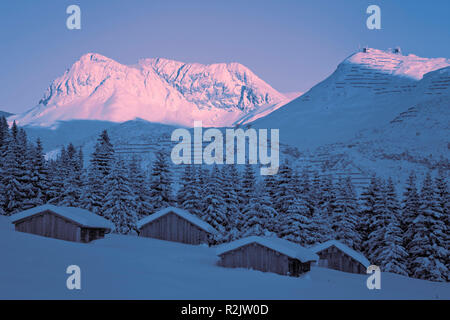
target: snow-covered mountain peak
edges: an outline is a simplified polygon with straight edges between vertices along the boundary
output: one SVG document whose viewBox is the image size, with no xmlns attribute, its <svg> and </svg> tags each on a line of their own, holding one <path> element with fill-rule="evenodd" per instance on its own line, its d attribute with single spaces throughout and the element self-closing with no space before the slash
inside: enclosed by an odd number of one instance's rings
<svg viewBox="0 0 450 320">
<path fill-rule="evenodd" d="M 432 71 L 449 66 L 450 66 L 450 59 L 442 58 L 425 58 L 419 57 L 413 54 L 406 55 L 402 55 L 400 48 L 386 50 L 382 50 L 370 48 L 365 48 L 355 53 L 345 60 L 344 63 L 355 64 L 363 66 L 366 68 L 378 70 L 384 73 L 397 76 L 403 76 L 418 80 L 422 79 L 423 75 Z"/>
<path fill-rule="evenodd" d="M 260 109 L 265 113 L 269 110 L 274 110 L 289 100 L 258 77 L 244 66 L 236 63 L 222 63 L 207 65 L 195 63 L 190 64 L 161 58 L 140 60 L 138 64 L 131 66 L 123 65 L 98 53 L 89 53 L 84 55 L 77 61 L 63 75 L 52 82 L 44 96 L 36 107 L 14 118 L 20 125 L 51 126 L 61 120 L 72 120 L 77 119 L 122 122 L 139 118 L 153 122 L 191 126 L 195 120 L 202 120 L 205 126 L 231 126 L 251 112 L 253 117 Z"/>
<path fill-rule="evenodd" d="M 87 62 L 91 61 L 96 62 L 103 62 L 103 63 L 107 62 L 111 62 L 115 61 L 105 56 L 98 53 L 86 53 L 80 57 L 79 62 Z"/>
<path fill-rule="evenodd" d="M 411 54 L 405 56 L 398 50 L 382 50 L 366 48 L 345 59 L 330 76 L 307 92 L 271 114 L 254 122 L 254 127 L 267 128 L 283 128 L 283 142 L 303 148 L 314 148 L 325 145 L 340 143 L 351 140 L 363 130 L 369 132 L 387 124 L 397 116 L 411 107 L 429 99 L 438 99 L 441 104 L 450 93 L 450 60 L 445 58 L 422 58 Z M 426 123 L 426 118 L 420 120 Z"/>
<path fill-rule="evenodd" d="M 196 63 L 185 63 L 161 58 L 140 60 L 140 64 L 144 69 L 151 68 L 171 86 L 180 92 L 187 100 L 196 104 L 201 108 L 211 108 L 228 109 L 231 105 L 244 112 L 252 111 L 266 105 L 273 105 L 286 100 L 285 96 L 278 92 L 258 77 L 249 69 L 238 63 L 219 63 L 207 65 Z"/>
</svg>

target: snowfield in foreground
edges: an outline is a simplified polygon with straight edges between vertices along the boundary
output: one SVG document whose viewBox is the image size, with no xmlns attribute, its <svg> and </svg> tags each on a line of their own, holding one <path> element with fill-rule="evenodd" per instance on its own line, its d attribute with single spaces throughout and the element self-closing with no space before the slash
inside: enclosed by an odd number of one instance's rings
<svg viewBox="0 0 450 320">
<path fill-rule="evenodd" d="M 13 231 L 12 226 L 5 217 L 0 217 L 0 299 L 450 299 L 450 285 L 446 283 L 436 283 L 408 278 L 392 274 L 382 273 L 381 290 L 368 290 L 366 286 L 367 276 L 351 274 L 315 267 L 307 274 L 299 278 L 294 278 L 256 271 L 240 269 L 226 269 L 215 265 L 217 259 L 214 248 L 203 246 L 192 246 L 176 243 L 130 236 L 108 235 L 105 239 L 86 244 L 67 242 Z M 75 264 L 81 268 L 82 290 L 67 290 L 66 285 L 66 267 Z"/>
</svg>

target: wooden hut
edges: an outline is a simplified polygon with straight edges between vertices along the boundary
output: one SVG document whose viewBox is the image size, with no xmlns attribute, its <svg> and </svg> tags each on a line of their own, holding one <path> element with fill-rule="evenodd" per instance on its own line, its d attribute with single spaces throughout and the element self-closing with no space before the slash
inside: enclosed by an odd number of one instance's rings
<svg viewBox="0 0 450 320">
<path fill-rule="evenodd" d="M 318 256 L 309 250 L 289 241 L 273 237 L 262 237 L 252 236 L 221 245 L 217 249 L 217 253 L 220 258 L 218 265 L 230 268 L 243 268 L 252 269 L 297 277 L 301 274 L 309 271 L 311 263 L 318 260 Z"/>
<path fill-rule="evenodd" d="M 213 235 L 217 234 L 217 231 L 210 225 L 199 218 L 182 209 L 172 207 L 168 207 L 138 221 L 137 226 L 139 230 L 139 235 L 145 237 L 196 245 L 204 243 L 209 243 Z"/>
<path fill-rule="evenodd" d="M 317 263 L 318 266 L 324 267 L 350 273 L 366 274 L 366 270 L 370 263 L 362 254 L 354 250 L 342 243 L 336 240 L 330 240 L 311 248 L 312 251 L 318 255 L 320 259 Z"/>
<path fill-rule="evenodd" d="M 114 227 L 111 222 L 95 214 L 83 209 L 71 207 L 61 207 L 50 205 L 43 205 L 17 213 L 10 217 L 16 231 L 24 232 L 63 240 L 86 243 L 104 237 L 104 234 L 110 232 Z"/>
</svg>

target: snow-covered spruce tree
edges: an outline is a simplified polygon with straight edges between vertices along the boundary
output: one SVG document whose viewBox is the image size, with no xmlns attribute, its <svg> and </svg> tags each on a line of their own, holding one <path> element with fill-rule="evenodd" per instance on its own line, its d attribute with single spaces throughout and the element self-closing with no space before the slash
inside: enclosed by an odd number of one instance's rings
<svg viewBox="0 0 450 320">
<path fill-rule="evenodd" d="M 267 192 L 264 188 L 259 189 L 253 198 L 244 210 L 243 214 L 242 229 L 241 237 L 254 236 L 269 236 L 275 234 L 273 231 L 276 223 L 277 213 L 272 207 L 270 198 Z"/>
<path fill-rule="evenodd" d="M 302 241 L 302 245 L 310 245 L 328 240 L 333 234 L 328 217 L 328 212 L 320 209 L 321 208 L 316 208 L 317 197 L 315 200 L 312 195 L 313 191 L 308 171 L 304 169 L 300 177 L 297 170 L 292 169 L 292 191 L 293 191 L 297 201 L 299 201 L 307 206 L 308 210 L 307 219 L 303 219 L 304 223 L 306 223 L 304 229 L 307 234 Z"/>
<path fill-rule="evenodd" d="M 239 199 L 238 195 L 240 194 L 240 183 L 239 174 L 237 170 L 236 165 L 232 164 L 233 165 L 224 165 L 221 170 L 222 180 L 222 191 L 228 224 L 225 227 L 225 234 L 224 241 L 231 241 L 239 237 L 239 232 L 237 228 L 242 217 L 241 215 Z"/>
<path fill-rule="evenodd" d="M 176 192 L 176 200 L 178 207 L 182 208 L 183 203 L 188 196 L 190 192 L 185 188 L 190 186 L 190 185 L 194 179 L 194 171 L 193 164 L 186 164 L 188 165 L 184 165 L 184 169 L 182 174 L 180 177 L 180 183 L 179 181 L 180 186 Z"/>
<path fill-rule="evenodd" d="M 304 245 L 314 243 L 314 229 L 310 217 L 310 212 L 307 203 L 300 193 L 299 190 L 299 181 L 291 167 L 289 162 L 285 161 L 280 167 L 277 180 L 277 197 L 275 205 L 275 209 L 277 213 L 275 223 L 278 227 L 273 231 L 277 231 L 277 236 Z M 276 208 L 280 208 L 281 212 Z"/>
<path fill-rule="evenodd" d="M 63 190 L 61 200 L 59 204 L 63 206 L 72 206 L 76 207 L 80 205 L 82 196 L 83 180 L 82 181 L 83 176 L 82 167 L 82 159 L 80 159 L 81 153 L 70 143 L 67 148 L 64 159 L 61 164 L 63 168 L 62 170 L 63 174 Z"/>
<path fill-rule="evenodd" d="M 310 182 L 310 196 L 311 200 L 313 203 L 314 207 L 314 211 L 319 211 L 319 206 L 321 195 L 321 179 L 319 174 L 317 171 L 313 171 Z"/>
<path fill-rule="evenodd" d="M 9 128 L 8 124 L 5 117 L 1 116 L 3 117 L 0 117 L 0 157 L 4 157 L 7 145 L 9 142 L 10 135 Z M 1 167 L 1 163 L 0 165 Z"/>
<path fill-rule="evenodd" d="M 328 240 L 332 240 L 334 237 L 333 228 L 332 230 L 330 219 L 320 210 L 315 210 L 311 218 L 312 224 L 311 228 L 313 232 L 314 236 L 314 243 L 322 243 Z"/>
<path fill-rule="evenodd" d="M 387 188 L 385 182 L 378 177 L 375 188 L 375 195 L 372 215 L 370 217 L 368 221 L 368 227 L 369 233 L 368 238 L 364 245 L 369 259 L 373 264 L 380 265 L 383 264 L 378 255 L 379 253 L 378 249 L 382 247 L 384 243 L 384 239 L 388 224 L 390 223 L 391 214 L 388 210 L 387 203 Z"/>
<path fill-rule="evenodd" d="M 6 119 L 3 115 L 1 118 L 0 116 L 0 150 L 3 150 L 3 147 L 6 146 L 7 143 L 9 139 L 9 127 Z M 0 156 L 1 158 L 1 154 L 0 152 Z"/>
<path fill-rule="evenodd" d="M 181 185 L 177 193 L 177 202 L 179 207 L 201 218 L 203 214 L 202 211 L 202 191 L 199 182 L 198 170 L 201 169 L 193 164 L 185 165 L 185 169 L 180 181 Z"/>
<path fill-rule="evenodd" d="M 263 181 L 263 187 L 272 204 L 273 209 L 275 206 L 275 201 L 277 198 L 277 184 L 276 175 L 265 175 Z"/>
<path fill-rule="evenodd" d="M 389 178 L 385 189 L 386 207 L 387 214 L 384 218 L 388 220 L 385 227 L 380 228 L 379 233 L 380 238 L 378 246 L 375 251 L 376 260 L 381 268 L 382 271 L 395 273 L 403 275 L 408 275 L 407 268 L 407 258 L 408 254 L 403 246 L 403 233 L 399 223 L 400 215 L 400 206 L 392 179 Z"/>
<path fill-rule="evenodd" d="M 302 172 L 301 176 L 297 179 L 299 179 L 299 192 L 307 203 L 310 213 L 310 217 L 314 216 L 315 204 L 315 200 L 312 195 L 312 188 L 310 175 L 307 169 L 305 168 Z"/>
<path fill-rule="evenodd" d="M 276 180 L 274 175 L 266 175 L 263 180 L 261 192 L 261 196 L 266 204 L 273 210 L 273 217 L 269 219 L 267 227 L 268 231 L 275 234 L 278 234 L 280 230 L 279 219 L 279 213 L 275 210 L 276 188 Z"/>
<path fill-rule="evenodd" d="M 51 163 L 50 168 L 50 180 L 51 182 L 47 193 L 48 197 L 48 203 L 55 205 L 61 205 L 63 201 L 64 197 L 65 187 L 65 182 L 69 177 L 69 170 L 67 158 L 67 154 L 65 146 L 63 146 L 56 160 Z"/>
<path fill-rule="evenodd" d="M 313 227 L 311 219 L 309 216 L 309 209 L 305 200 L 301 197 L 293 195 L 290 197 L 285 197 L 287 203 L 287 209 L 285 213 L 279 217 L 280 224 L 281 224 L 278 236 L 287 240 L 298 243 L 304 246 L 311 245 L 316 242 L 315 231 Z"/>
<path fill-rule="evenodd" d="M 369 255 L 367 242 L 371 231 L 369 230 L 370 222 L 374 212 L 376 194 L 380 193 L 380 180 L 374 175 L 373 175 L 368 185 L 364 187 L 364 188 L 360 195 L 360 209 L 358 215 L 358 222 L 356 228 L 360 236 L 362 245 L 361 250 L 364 254 Z"/>
<path fill-rule="evenodd" d="M 280 215 L 284 215 L 287 211 L 292 202 L 295 197 L 295 192 L 293 184 L 293 172 L 289 162 L 286 160 L 280 165 L 276 180 L 275 196 L 274 203 L 274 208 L 278 213 Z"/>
<path fill-rule="evenodd" d="M 356 250 L 360 250 L 360 237 L 356 229 L 358 217 L 358 208 L 355 191 L 350 177 L 346 177 L 345 179 L 341 178 L 338 184 L 338 191 L 334 210 L 332 214 L 332 227 L 335 239 L 338 240 Z"/>
<path fill-rule="evenodd" d="M 6 155 L 4 159 L 3 181 L 4 195 L 4 211 L 6 215 L 10 215 L 16 212 L 33 207 L 33 201 L 34 197 L 29 168 L 29 148 L 25 131 L 18 128 L 15 121 L 12 126 L 8 137 Z"/>
<path fill-rule="evenodd" d="M 31 181 L 33 189 L 34 199 L 34 205 L 41 205 L 47 202 L 47 198 L 46 194 L 50 184 L 48 177 L 48 170 L 46 161 L 45 161 L 42 144 L 40 139 L 37 139 L 35 146 L 31 146 L 29 151 L 30 157 L 30 171 Z"/>
<path fill-rule="evenodd" d="M 239 213 L 233 221 L 237 230 L 238 238 L 245 232 L 244 227 L 245 216 L 245 212 L 249 207 L 255 199 L 256 183 L 255 175 L 251 164 L 245 164 L 244 170 L 242 173 L 241 179 L 236 186 L 239 188 L 239 192 L 237 193 L 239 206 Z"/>
<path fill-rule="evenodd" d="M 87 178 L 84 182 L 83 191 L 81 197 L 81 206 L 86 209 L 103 216 L 102 210 L 103 202 L 106 194 L 105 183 L 104 184 L 105 178 L 111 171 L 114 161 L 114 154 L 115 156 L 114 148 L 110 141 L 110 139 L 106 130 L 104 130 L 98 139 L 94 151 L 91 156 L 89 166 L 86 174 Z"/>
<path fill-rule="evenodd" d="M 82 148 L 83 147 L 79 147 L 78 152 L 78 163 L 77 165 L 80 171 L 83 172 L 84 168 L 84 154 Z"/>
<path fill-rule="evenodd" d="M 81 207 L 92 212 L 102 216 L 102 208 L 106 190 L 104 182 L 105 182 L 105 177 L 101 176 L 99 171 L 95 170 L 91 163 L 86 171 L 83 172 L 83 185 L 81 195 L 80 203 Z"/>
<path fill-rule="evenodd" d="M 205 189 L 204 201 L 205 207 L 202 217 L 202 219 L 208 223 L 218 231 L 220 235 L 215 241 L 222 241 L 225 235 L 226 231 L 226 227 L 228 223 L 224 201 L 222 194 L 221 182 L 222 178 L 221 173 L 217 166 L 218 165 L 214 165 L 211 171 L 209 180 L 206 184 Z"/>
<path fill-rule="evenodd" d="M 331 226 L 332 220 L 332 216 L 336 203 L 336 191 L 335 191 L 331 175 L 320 175 L 316 172 L 313 176 L 312 182 L 310 184 L 310 193 L 305 197 L 308 197 L 307 202 L 308 207 L 312 212 L 310 217 L 312 222 L 312 229 L 315 230 L 315 243 L 323 242 L 334 238 L 333 230 Z"/>
<path fill-rule="evenodd" d="M 443 218 L 445 225 L 446 244 L 446 248 L 450 248 L 450 200 L 447 179 L 446 171 L 440 168 L 436 177 L 434 183 L 436 190 L 435 194 L 437 206 L 441 210 Z M 447 258 L 445 260 L 445 264 L 449 270 L 450 266 L 450 255 L 447 255 Z"/>
<path fill-rule="evenodd" d="M 312 212 L 312 219 L 313 225 L 315 232 L 316 243 L 320 243 L 324 242 L 333 238 L 333 231 L 332 231 L 330 218 L 327 211 L 324 211 L 321 206 L 322 196 L 322 189 L 321 191 L 322 181 L 318 171 L 313 172 L 310 184 L 310 190 L 309 194 L 310 204 L 313 207 Z"/>
<path fill-rule="evenodd" d="M 245 166 L 242 179 L 242 190 L 240 198 L 241 207 L 242 211 L 248 206 L 255 196 L 255 189 L 256 185 L 255 174 L 253 168 L 251 164 L 247 163 Z"/>
<path fill-rule="evenodd" d="M 4 206 L 6 201 L 5 194 L 6 191 L 5 188 L 7 174 L 6 159 L 6 155 L 8 148 L 8 146 L 10 139 L 9 127 L 7 123 L 6 118 L 2 116 L 0 119 L 0 215 L 5 215 Z"/>
<path fill-rule="evenodd" d="M 137 215 L 133 206 L 134 197 L 128 176 L 127 169 L 123 160 L 119 158 L 115 162 L 109 173 L 105 178 L 105 184 L 106 196 L 104 200 L 104 204 L 102 208 L 103 216 L 112 221 L 115 226 L 114 233 L 125 234 L 129 234 L 136 230 L 136 225 Z"/>
<path fill-rule="evenodd" d="M 450 224 L 450 201 L 449 192 L 448 188 L 446 171 L 440 168 L 434 181 L 436 189 L 435 195 L 437 204 L 441 209 L 444 219 L 443 219 L 446 225 L 446 230 L 448 235 Z"/>
<path fill-rule="evenodd" d="M 151 214 L 152 212 L 152 206 L 150 202 L 150 193 L 146 178 L 144 173 L 142 169 L 140 160 L 134 154 L 130 161 L 128 171 L 128 175 L 132 191 L 134 198 L 133 203 L 135 212 L 137 213 L 137 218 L 140 219 Z"/>
<path fill-rule="evenodd" d="M 413 222 L 416 217 L 417 217 L 420 205 L 419 202 L 419 196 L 417 188 L 415 172 L 411 172 L 406 182 L 406 189 L 403 195 L 401 220 L 400 221 L 403 232 L 406 233 L 409 227 Z M 407 248 L 409 240 L 407 237 L 404 237 L 404 247 Z"/>
<path fill-rule="evenodd" d="M 325 220 L 328 220 L 331 227 L 331 222 L 334 211 L 336 207 L 336 186 L 334 185 L 332 176 L 330 174 L 322 175 L 320 190 L 321 190 L 321 197 L 319 203 L 319 207 Z"/>
<path fill-rule="evenodd" d="M 167 207 L 171 206 L 174 202 L 172 192 L 172 175 L 170 170 L 170 166 L 166 155 L 163 150 L 159 150 L 156 154 L 156 158 L 151 170 L 149 189 L 150 189 L 150 202 L 152 206 L 154 212 Z"/>
<path fill-rule="evenodd" d="M 409 269 L 410 275 L 416 278 L 433 281 L 448 281 L 449 277 L 449 270 L 445 263 L 449 253 L 447 246 L 445 224 L 443 220 L 442 211 L 436 202 L 434 185 L 429 172 L 424 181 L 420 196 L 420 207 L 417 215 L 408 228 L 405 236 L 409 239 L 406 249 L 409 255 Z"/>
<path fill-rule="evenodd" d="M 209 181 L 211 172 L 210 171 L 209 166 L 203 165 L 195 165 L 195 171 L 196 179 L 198 182 L 200 189 L 200 193 L 202 201 L 201 202 L 201 210 L 203 213 L 206 208 L 206 205 L 204 201 L 205 198 L 207 194 L 206 191 L 206 186 Z"/>
<path fill-rule="evenodd" d="M 3 213 L 8 216 L 19 209 L 23 198 L 23 197 L 27 196 L 22 192 L 22 186 L 20 182 L 17 178 L 20 174 L 20 167 L 16 155 L 17 151 L 16 142 L 12 138 L 8 141 L 6 154 L 3 160 L 2 171 L 3 191 L 2 189 L 3 197 Z"/>
<path fill-rule="evenodd" d="M 10 136 L 9 127 L 5 117 L 0 117 L 0 167 L 0 171 L 3 165 L 3 161 L 6 156 L 6 154 L 10 140 Z M 0 178 L 1 180 L 1 175 Z"/>
<path fill-rule="evenodd" d="M 21 167 L 23 175 L 20 177 L 22 184 L 24 187 L 25 198 L 22 204 L 22 210 L 32 208 L 41 203 L 36 190 L 33 185 L 32 169 L 33 165 L 33 152 L 34 146 L 29 143 L 25 130 L 21 128 L 18 133 L 18 139 L 20 150 L 23 154 L 19 156 L 21 163 Z"/>
<path fill-rule="evenodd" d="M 91 157 L 91 163 L 94 170 L 98 171 L 101 177 L 105 177 L 109 174 L 114 163 L 114 155 L 115 153 L 114 148 L 110 140 L 107 130 L 104 130 L 99 137 L 96 144 L 95 149 Z"/>
<path fill-rule="evenodd" d="M 295 193 L 297 195 L 298 195 L 303 192 L 302 183 L 303 183 L 301 180 L 300 175 L 297 168 L 293 167 L 295 168 L 292 168 L 292 174 L 291 179 L 292 179 L 291 183 L 292 189 Z"/>
<path fill-rule="evenodd" d="M 378 255 L 378 259 L 381 263 L 380 267 L 383 272 L 389 272 L 398 274 L 408 276 L 407 263 L 408 254 L 407 253 L 403 246 L 402 237 L 402 229 L 400 228 L 400 224 L 397 217 L 393 217 L 390 221 L 386 229 L 384 239 L 385 243 L 383 247 L 379 251 Z"/>
</svg>

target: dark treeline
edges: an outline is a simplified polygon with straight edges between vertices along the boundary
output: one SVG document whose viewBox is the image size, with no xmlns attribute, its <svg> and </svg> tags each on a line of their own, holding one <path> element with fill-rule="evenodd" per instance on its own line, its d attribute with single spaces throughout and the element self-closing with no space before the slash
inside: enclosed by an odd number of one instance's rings
<svg viewBox="0 0 450 320">
<path fill-rule="evenodd" d="M 214 241 L 223 242 L 251 235 L 274 235 L 307 246 L 331 239 L 336 239 L 365 254 L 372 264 L 380 266 L 381 270 L 433 281 L 449 281 L 449 207 L 447 179 L 442 172 L 434 179 L 428 173 L 420 185 L 412 172 L 400 197 L 391 179 L 386 180 L 374 176 L 359 197 L 349 177 L 336 179 L 329 175 L 306 171 L 298 172 L 288 161 L 282 164 L 277 175 L 256 179 L 253 167 L 247 164 L 241 169 L 234 165 L 209 166 L 186 165 L 179 181 L 180 187 L 174 191 L 175 180 L 168 157 L 163 151 L 159 151 L 149 170 L 144 170 L 138 158 L 125 159 L 116 154 L 106 131 L 101 134 L 85 168 L 82 151 L 71 144 L 63 148 L 55 160 L 45 160 L 40 140 L 33 143 L 28 141 L 25 131 L 14 124 L 9 128 L 5 118 L 0 118 L 0 214 L 7 216 L 45 203 L 56 205 L 82 207 L 114 222 L 116 233 L 126 234 L 135 233 L 137 220 L 167 206 L 178 206 L 196 215 L 216 228 L 221 235 Z"/>
</svg>

